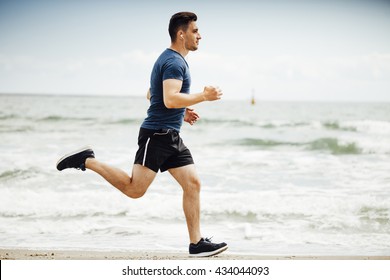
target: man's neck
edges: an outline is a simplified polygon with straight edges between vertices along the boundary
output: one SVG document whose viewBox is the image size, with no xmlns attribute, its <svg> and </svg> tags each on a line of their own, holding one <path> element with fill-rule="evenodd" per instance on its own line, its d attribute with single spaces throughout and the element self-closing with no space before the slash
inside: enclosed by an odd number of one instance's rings
<svg viewBox="0 0 390 280">
<path fill-rule="evenodd" d="M 171 49 L 177 52 L 183 56 L 183 57 L 187 57 L 186 56 L 189 52 L 189 50 L 185 48 L 183 44 L 181 42 L 179 43 L 175 42 L 177 43 L 171 43 L 170 49 Z"/>
</svg>

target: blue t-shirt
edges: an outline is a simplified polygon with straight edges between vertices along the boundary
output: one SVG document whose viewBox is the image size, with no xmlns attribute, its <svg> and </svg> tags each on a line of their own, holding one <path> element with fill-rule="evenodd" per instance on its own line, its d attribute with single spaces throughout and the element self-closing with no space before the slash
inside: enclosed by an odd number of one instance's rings
<svg viewBox="0 0 390 280">
<path fill-rule="evenodd" d="M 183 81 L 180 93 L 184 93 L 189 94 L 190 90 L 191 79 L 188 65 L 183 56 L 177 52 L 171 49 L 166 49 L 159 57 L 155 63 L 151 74 L 150 85 L 150 106 L 147 112 L 147 116 L 141 126 L 143 128 L 155 130 L 164 129 L 174 129 L 179 132 L 182 124 L 185 110 L 185 108 L 173 109 L 168 109 L 165 105 L 163 99 L 163 81 L 169 79 L 175 79 Z"/>
</svg>

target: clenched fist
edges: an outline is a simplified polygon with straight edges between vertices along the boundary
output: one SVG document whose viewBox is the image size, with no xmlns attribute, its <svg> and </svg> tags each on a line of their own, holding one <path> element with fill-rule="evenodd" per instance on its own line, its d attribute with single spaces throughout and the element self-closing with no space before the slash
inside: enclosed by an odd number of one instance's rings
<svg viewBox="0 0 390 280">
<path fill-rule="evenodd" d="M 219 87 L 207 86 L 204 89 L 203 93 L 203 97 L 205 101 L 212 101 L 221 99 L 222 95 L 222 91 Z"/>
</svg>

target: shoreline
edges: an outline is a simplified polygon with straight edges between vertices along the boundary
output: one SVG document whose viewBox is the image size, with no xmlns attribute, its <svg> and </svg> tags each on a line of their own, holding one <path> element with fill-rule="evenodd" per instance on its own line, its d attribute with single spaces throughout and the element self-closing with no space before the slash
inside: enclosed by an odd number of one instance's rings
<svg viewBox="0 0 390 280">
<path fill-rule="evenodd" d="M 243 255 L 226 252 L 213 257 L 203 258 L 189 257 L 188 254 L 181 252 L 143 251 L 90 251 L 64 250 L 50 249 L 46 250 L 38 249 L 0 249 L 0 260 L 209 260 L 291 260 L 390 260 L 390 256 L 359 256 L 355 255 L 351 256 L 330 256 L 304 255 L 300 256 L 288 255 Z"/>
</svg>

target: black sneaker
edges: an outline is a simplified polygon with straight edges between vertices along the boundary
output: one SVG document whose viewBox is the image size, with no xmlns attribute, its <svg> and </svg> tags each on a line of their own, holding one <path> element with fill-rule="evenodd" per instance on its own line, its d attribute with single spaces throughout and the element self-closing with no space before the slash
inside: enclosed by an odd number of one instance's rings
<svg viewBox="0 0 390 280">
<path fill-rule="evenodd" d="M 228 247 L 226 243 L 219 243 L 219 244 L 211 242 L 211 239 L 207 238 L 203 239 L 202 237 L 201 240 L 196 244 L 191 243 L 189 246 L 189 251 L 190 257 L 207 257 L 216 255 L 228 249 Z"/>
<path fill-rule="evenodd" d="M 84 172 L 86 170 L 85 166 L 85 162 L 87 158 L 94 158 L 95 156 L 93 150 L 89 147 L 85 147 L 83 148 L 78 150 L 64 156 L 58 161 L 56 166 L 59 171 L 61 171 L 68 168 L 73 168 L 80 169 Z"/>
</svg>

